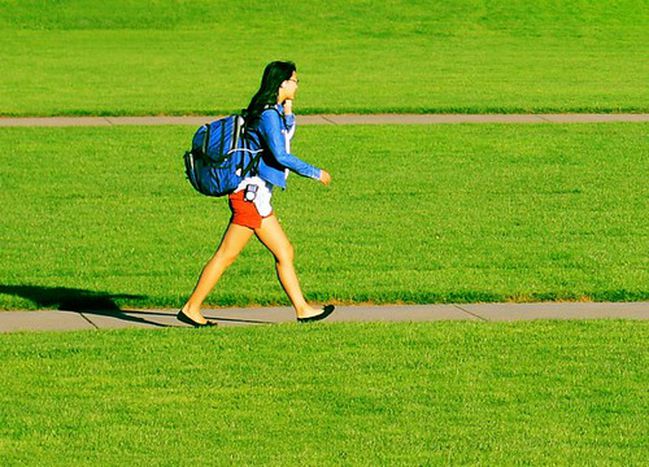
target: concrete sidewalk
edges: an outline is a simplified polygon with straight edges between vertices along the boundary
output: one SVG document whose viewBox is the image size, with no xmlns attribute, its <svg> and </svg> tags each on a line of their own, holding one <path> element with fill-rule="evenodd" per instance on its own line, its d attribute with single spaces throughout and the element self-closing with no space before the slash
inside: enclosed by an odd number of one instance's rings
<svg viewBox="0 0 649 467">
<path fill-rule="evenodd" d="M 505 303 L 428 305 L 348 306 L 339 306 L 334 314 L 322 323 L 349 322 L 405 322 L 455 320 L 492 322 L 550 319 L 556 320 L 615 319 L 649 320 L 649 302 L 615 303 L 561 303 L 550 302 L 525 304 Z M 176 310 L 153 310 L 69 311 L 50 310 L 46 311 L 14 311 L 0 312 L 0 333 L 25 330 L 36 331 L 89 330 L 135 327 L 144 328 L 189 327 L 175 319 Z M 265 325 L 296 322 L 291 307 L 269 307 L 265 308 L 229 308 L 204 310 L 205 317 L 218 321 L 220 326 Z"/>
<path fill-rule="evenodd" d="M 325 115 L 297 115 L 298 125 L 355 125 L 362 124 L 366 125 L 385 124 L 416 124 L 429 125 L 433 124 L 484 123 L 516 124 L 527 123 L 595 123 L 618 122 L 649 122 L 649 114 L 385 114 L 361 115 L 351 114 L 339 115 L 327 114 Z M 0 117 L 0 127 L 24 127 L 41 126 L 48 127 L 93 126 L 144 125 L 187 125 L 198 126 L 210 121 L 215 120 L 220 116 L 143 116 L 141 117 L 50 117 L 10 118 Z"/>
</svg>

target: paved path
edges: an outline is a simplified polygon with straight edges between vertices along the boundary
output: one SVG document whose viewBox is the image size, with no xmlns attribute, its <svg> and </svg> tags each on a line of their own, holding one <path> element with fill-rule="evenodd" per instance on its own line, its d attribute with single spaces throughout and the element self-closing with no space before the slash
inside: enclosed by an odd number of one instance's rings
<svg viewBox="0 0 649 467">
<path fill-rule="evenodd" d="M 455 320 L 492 322 L 546 319 L 620 319 L 649 320 L 649 302 L 617 303 L 550 303 L 514 304 L 510 303 L 476 304 L 366 306 L 339 306 L 334 314 L 323 323 L 344 322 L 401 322 Z M 0 332 L 10 332 L 24 330 L 52 331 L 105 329 L 133 327 L 150 328 L 175 327 L 188 327 L 175 319 L 176 310 L 123 310 L 75 312 L 71 311 L 48 310 L 44 311 L 14 311 L 0 312 Z M 230 308 L 205 310 L 206 317 L 216 320 L 222 326 L 262 325 L 295 322 L 295 317 L 290 307 L 269 307 L 265 308 Z"/>
<path fill-rule="evenodd" d="M 388 114 L 358 115 L 349 114 L 345 115 L 297 115 L 298 125 L 339 125 L 362 124 L 445 124 L 468 123 L 589 123 L 612 122 L 649 122 L 649 114 Z M 70 117 L 8 118 L 0 117 L 0 127 L 31 126 L 47 126 L 51 127 L 74 126 L 152 125 L 188 125 L 197 126 L 219 118 L 218 116 L 198 116 L 178 117 L 145 116 L 141 117 Z"/>
</svg>

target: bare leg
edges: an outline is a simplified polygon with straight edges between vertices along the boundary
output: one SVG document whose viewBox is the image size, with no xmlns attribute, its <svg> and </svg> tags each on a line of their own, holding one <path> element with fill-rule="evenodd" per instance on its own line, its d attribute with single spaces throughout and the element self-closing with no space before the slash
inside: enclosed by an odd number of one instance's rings
<svg viewBox="0 0 649 467">
<path fill-rule="evenodd" d="M 289 298 L 295 310 L 298 317 L 302 318 L 317 315 L 320 311 L 309 306 L 304 299 L 294 267 L 293 263 L 294 253 L 293 248 L 275 216 L 273 215 L 262 220 L 261 227 L 255 230 L 255 234 L 259 239 L 271 252 L 275 256 L 277 273 L 281 284 Z"/>
<path fill-rule="evenodd" d="M 205 299 L 212 290 L 227 267 L 233 263 L 245 246 L 253 234 L 253 230 L 236 224 L 230 224 L 227 229 L 219 246 L 216 252 L 204 267 L 197 284 L 191 296 L 182 308 L 183 312 L 190 318 L 199 323 L 205 323 L 206 321 L 201 312 L 201 307 Z"/>
</svg>

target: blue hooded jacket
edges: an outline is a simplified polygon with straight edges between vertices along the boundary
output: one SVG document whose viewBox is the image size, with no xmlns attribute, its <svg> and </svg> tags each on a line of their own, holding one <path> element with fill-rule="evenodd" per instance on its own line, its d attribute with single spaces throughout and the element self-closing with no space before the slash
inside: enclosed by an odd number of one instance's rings
<svg viewBox="0 0 649 467">
<path fill-rule="evenodd" d="M 276 105 L 263 111 L 258 120 L 246 126 L 245 134 L 248 148 L 254 150 L 262 150 L 257 172 L 258 176 L 272 185 L 286 189 L 286 179 L 288 175 L 286 168 L 304 177 L 319 179 L 321 174 L 320 169 L 305 162 L 287 151 L 287 140 L 293 132 L 295 127 L 295 115 L 284 115 L 284 110 L 281 104 Z"/>
</svg>

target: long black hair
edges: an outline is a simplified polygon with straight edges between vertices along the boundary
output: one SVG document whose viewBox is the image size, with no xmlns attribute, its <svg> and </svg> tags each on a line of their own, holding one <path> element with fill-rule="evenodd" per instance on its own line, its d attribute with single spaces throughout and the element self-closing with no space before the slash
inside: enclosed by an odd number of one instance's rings
<svg viewBox="0 0 649 467">
<path fill-rule="evenodd" d="M 283 82 L 291 78 L 292 74 L 296 71 L 296 67 L 295 63 L 288 61 L 273 61 L 266 66 L 264 71 L 259 89 L 252 98 L 248 106 L 244 111 L 244 117 L 247 123 L 251 123 L 257 120 L 267 105 L 276 105 L 279 92 L 279 89 Z"/>
</svg>

